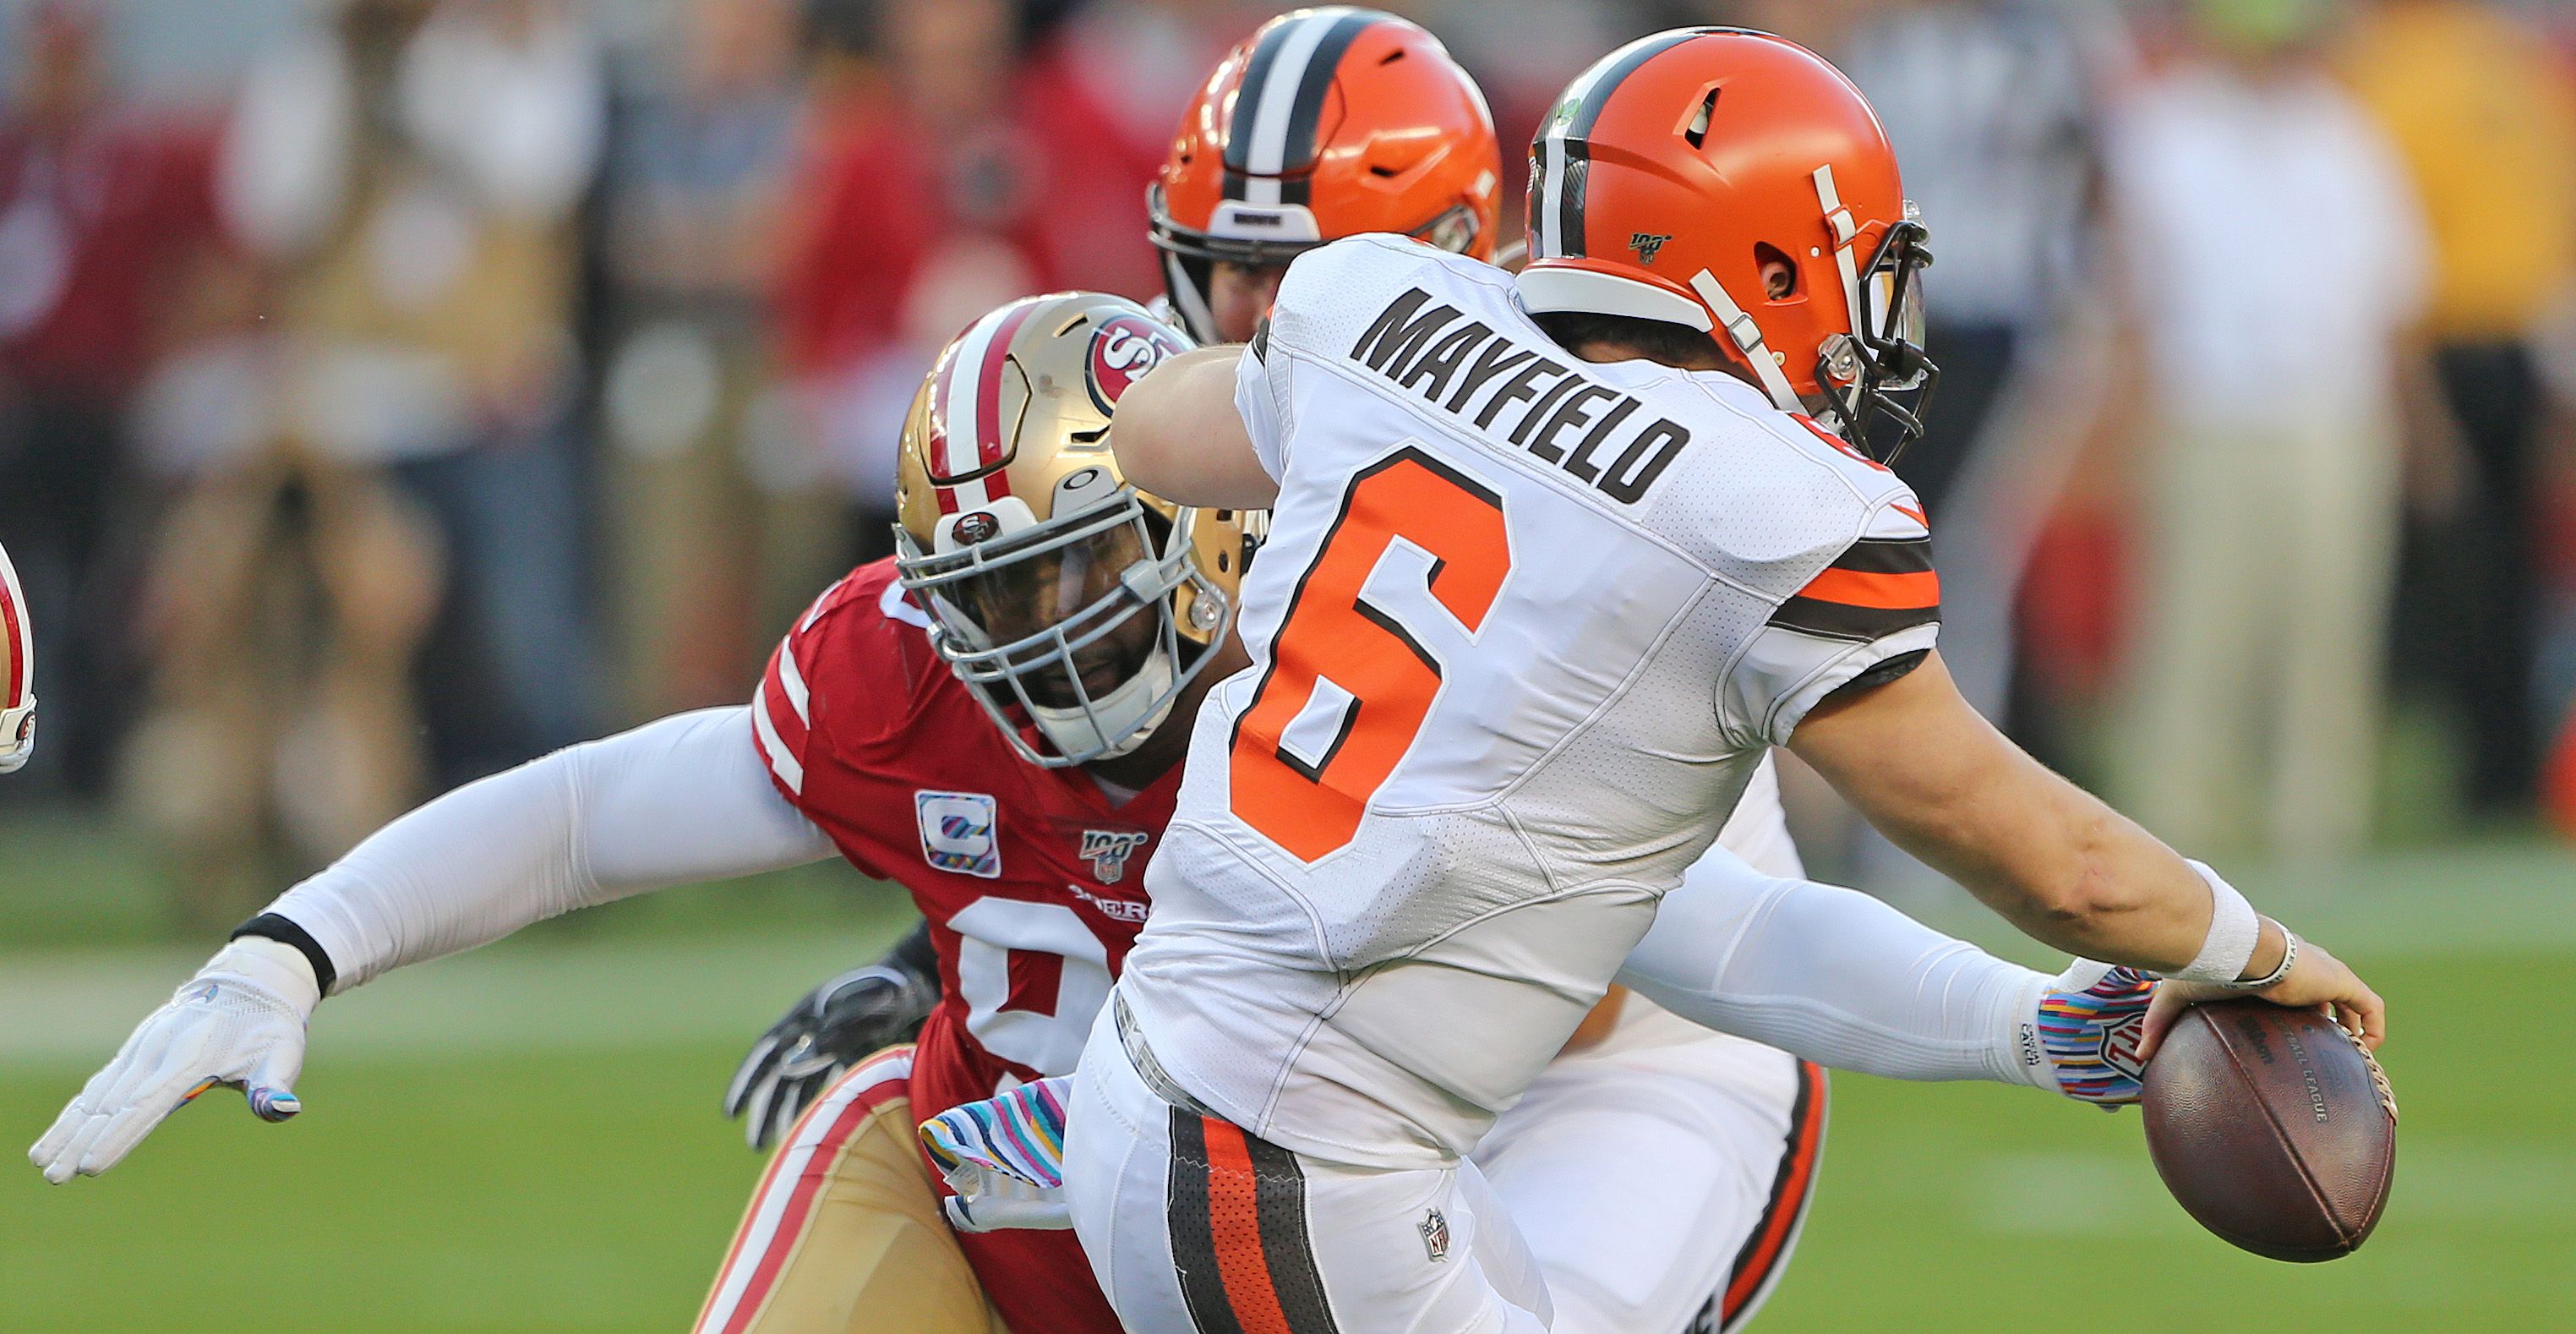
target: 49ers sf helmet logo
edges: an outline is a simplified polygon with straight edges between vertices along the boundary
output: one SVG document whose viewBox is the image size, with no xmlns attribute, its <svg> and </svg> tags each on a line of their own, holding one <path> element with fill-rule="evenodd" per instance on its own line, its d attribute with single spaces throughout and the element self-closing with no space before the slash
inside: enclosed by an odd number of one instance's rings
<svg viewBox="0 0 2576 1334">
<path fill-rule="evenodd" d="M 1139 315 L 1119 315 L 1102 323 L 1093 336 L 1087 363 L 1087 385 L 1094 402 L 1104 413 L 1112 411 L 1125 390 L 1163 360 L 1189 349 L 1189 345 L 1170 329 Z"/>
</svg>

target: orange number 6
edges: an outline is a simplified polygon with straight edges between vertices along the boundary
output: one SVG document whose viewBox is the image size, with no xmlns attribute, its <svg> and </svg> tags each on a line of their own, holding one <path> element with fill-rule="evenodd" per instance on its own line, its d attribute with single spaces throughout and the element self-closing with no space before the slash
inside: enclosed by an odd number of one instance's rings
<svg viewBox="0 0 2576 1334">
<path fill-rule="evenodd" d="M 1251 704 L 1237 721 L 1229 760 L 1233 813 L 1302 861 L 1312 862 L 1350 843 L 1368 801 L 1411 747 L 1442 683 L 1442 666 L 1406 627 L 1362 597 L 1362 587 L 1399 536 L 1432 554 L 1427 589 L 1471 634 L 1480 628 L 1512 561 L 1499 494 L 1410 446 L 1356 475 L 1314 562 L 1300 578 Z M 1300 730 L 1308 744 L 1294 749 L 1282 742 L 1292 723 L 1308 712 L 1323 681 L 1347 695 L 1336 719 L 1325 717 Z"/>
</svg>

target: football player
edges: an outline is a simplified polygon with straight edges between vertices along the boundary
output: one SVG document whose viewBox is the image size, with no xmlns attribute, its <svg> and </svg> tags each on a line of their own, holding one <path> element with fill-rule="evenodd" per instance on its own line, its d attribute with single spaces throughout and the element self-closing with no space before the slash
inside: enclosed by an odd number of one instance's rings
<svg viewBox="0 0 2576 1334">
<path fill-rule="evenodd" d="M 274 902 L 142 1024 L 30 1151 L 51 1181 L 108 1170 L 175 1108 L 218 1084 L 240 1088 L 264 1120 L 294 1117 L 306 1026 L 319 1000 L 401 965 L 486 943 L 542 917 L 659 887 L 843 855 L 864 872 L 904 883 L 931 924 L 945 994 L 917 1045 L 890 1049 L 852 1071 L 806 1114 L 773 1164 L 699 1323 L 706 1330 L 1097 1331 L 1119 1328 L 1069 1231 L 954 1231 L 913 1131 L 914 1115 L 1070 1069 L 1146 912 L 1140 862 L 1166 835 L 1181 755 L 1209 683 L 1246 660 L 1228 632 L 1245 549 L 1238 511 L 1174 508 L 1124 485 L 1105 442 L 1110 408 L 1140 372 L 1187 341 L 1123 299 L 1058 293 L 991 312 L 946 350 L 916 400 L 902 443 L 900 555 L 856 570 L 797 617 L 748 706 L 688 713 L 567 750 L 455 791 L 400 819 Z M 1882 1073 L 2024 1082 L 2094 1100 L 2134 1097 L 2037 1053 L 2049 980 L 1933 934 L 1863 895 L 1779 879 L 1718 857 L 1694 867 L 1702 973 L 1675 988 L 1696 1014 L 1823 1061 Z M 1553 1111 L 1530 1122 L 1533 1138 L 1594 1136 L 1608 1123 Z M 1683 1131 L 1711 1124 L 1708 1110 L 1686 1102 L 1645 1107 Z M 1658 1283 L 1685 1237 L 1617 1272 Z"/>
<path fill-rule="evenodd" d="M 2029 760 L 1961 702 L 1934 653 L 1938 598 L 1920 506 L 1882 464 L 1917 431 L 1913 399 L 1933 376 L 1919 344 L 1919 276 L 1929 257 L 1882 130 L 1858 92 L 1823 60 L 1777 37 L 1695 28 L 1644 38 L 1605 57 L 1570 85 L 1534 139 L 1529 264 L 1518 276 L 1401 236 L 1350 237 L 1299 258 L 1250 344 L 1175 357 L 1129 394 L 1113 444 L 1134 482 L 1182 502 L 1273 511 L 1261 563 L 1244 582 L 1243 638 L 1253 663 L 1207 694 L 1171 827 L 1146 876 L 1155 905 L 1081 1062 L 1063 1148 L 1070 1216 L 1129 1331 L 1547 1330 L 1553 1294 L 1521 1233 L 1538 1220 L 1498 1193 L 1475 1157 L 1615 979 L 1689 1011 L 1711 946 L 1685 869 L 1707 849 L 1769 746 L 1790 745 L 1895 839 L 2050 945 L 2296 1005 L 2327 1005 L 2371 1043 L 2384 1033 L 2381 1001 L 2340 963 L 2257 913 L 2224 881 Z"/>
<path fill-rule="evenodd" d="M 1505 1197 L 1542 1196 L 1537 1252 L 1563 1302 L 1590 1306 L 1602 1327 L 1678 1327 L 1705 1307 L 1714 1326 L 1748 1317 L 1786 1265 L 1820 1153 L 1826 1096 L 1823 1072 L 1776 1051 L 1675 1020 L 1651 1004 L 1614 993 L 1579 1042 L 1527 1095 L 1525 1112 L 1485 1146 L 1484 1165 Z M 1495 255 L 1501 158 L 1488 107 L 1477 85 L 1428 31 L 1378 10 L 1334 7 L 1293 12 L 1269 21 L 1221 61 L 1186 109 L 1159 178 L 1148 189 L 1149 238 L 1161 252 L 1168 293 L 1160 305 L 1198 341 L 1244 342 L 1266 315 L 1289 262 L 1328 239 L 1371 232 L 1405 235 L 1486 261 Z M 764 1148 L 848 1069 L 911 1034 L 941 995 L 938 949 L 918 932 L 881 961 L 824 982 L 758 1039 L 726 1092 L 726 1112 L 745 1117 L 748 1141 Z M 1768 875 L 1802 875 L 1767 759 L 1756 771 L 1722 842 Z M 815 1246 L 796 1230 L 761 1227 L 763 1199 L 755 1199 L 718 1291 L 780 1249 L 796 1256 Z M 1614 1203 L 1621 1148 L 1644 1141 L 1661 1159 L 1666 1191 Z M 1555 1122 L 1551 1109 L 1590 1133 L 1521 1133 Z M 780 1173 L 763 1191 L 793 1192 L 799 1177 Z"/>
<path fill-rule="evenodd" d="M 14 772 L 28 762 L 34 747 L 37 702 L 33 692 L 34 646 L 32 626 L 17 576 L 4 548 L 0 548 L 0 773 Z"/>
</svg>

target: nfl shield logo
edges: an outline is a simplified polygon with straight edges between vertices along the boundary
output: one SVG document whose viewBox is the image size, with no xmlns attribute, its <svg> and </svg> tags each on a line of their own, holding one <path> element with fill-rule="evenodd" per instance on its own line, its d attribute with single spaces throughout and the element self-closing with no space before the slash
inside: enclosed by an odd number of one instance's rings
<svg viewBox="0 0 2576 1334">
<path fill-rule="evenodd" d="M 1445 1261 L 1449 1250 L 1450 1240 L 1449 1228 L 1443 1213 L 1437 1209 L 1428 1210 L 1418 1227 L 1430 1260 L 1435 1263 Z"/>
<path fill-rule="evenodd" d="M 1104 885 L 1120 883 L 1124 878 L 1127 862 L 1131 855 L 1150 840 L 1150 834 L 1138 831 L 1100 830 L 1084 830 L 1078 856 L 1091 863 L 1095 878 Z"/>
<path fill-rule="evenodd" d="M 925 791 L 916 791 L 916 805 L 923 856 L 933 868 L 991 879 L 1000 878 L 1001 868 L 996 831 L 996 800 L 990 794 Z"/>
<path fill-rule="evenodd" d="M 2145 1015 L 2142 1010 L 2124 1016 L 2104 1027 L 2100 1042 L 2100 1055 L 2106 1067 L 2131 1080 L 2143 1079 L 2144 1062 L 2139 1059 L 2138 1053 L 2143 1034 Z"/>
</svg>

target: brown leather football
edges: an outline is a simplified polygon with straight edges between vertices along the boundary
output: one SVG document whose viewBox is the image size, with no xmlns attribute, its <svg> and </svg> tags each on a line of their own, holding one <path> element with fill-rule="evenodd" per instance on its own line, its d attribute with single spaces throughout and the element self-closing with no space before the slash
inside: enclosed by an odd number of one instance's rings
<svg viewBox="0 0 2576 1334">
<path fill-rule="evenodd" d="M 2358 1043 L 2322 1014 L 2240 998 L 2197 1006 L 2181 1015 L 2145 1072 L 2142 1105 L 2149 1153 L 2169 1190 L 2191 1216 L 2218 1236 L 2246 1250 L 2278 1260 L 2316 1263 L 2357 1250 L 2380 1219 L 2394 1174 L 2396 1107 L 2383 1074 Z"/>
</svg>

